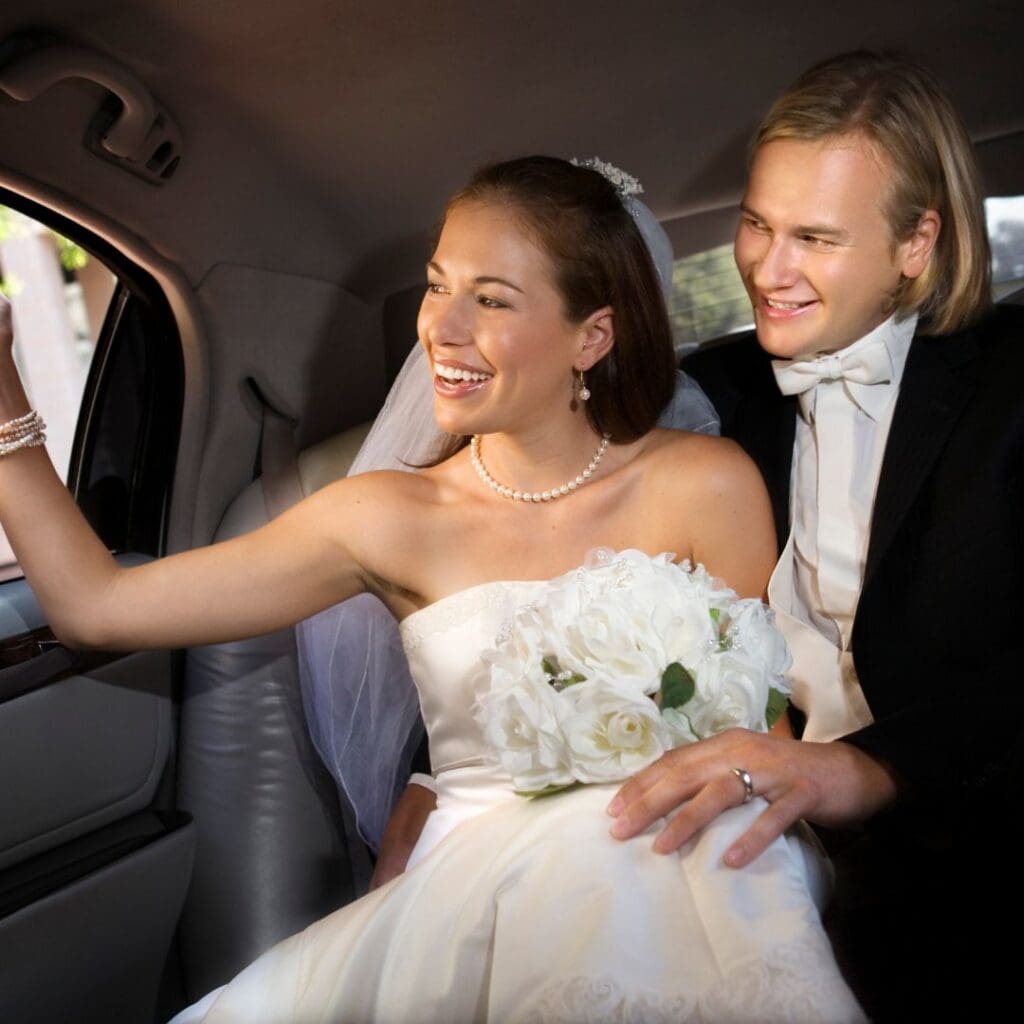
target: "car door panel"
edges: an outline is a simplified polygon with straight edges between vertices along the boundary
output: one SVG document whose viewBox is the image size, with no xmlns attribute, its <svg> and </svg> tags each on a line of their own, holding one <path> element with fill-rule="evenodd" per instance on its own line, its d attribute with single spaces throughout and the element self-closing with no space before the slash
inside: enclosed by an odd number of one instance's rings
<svg viewBox="0 0 1024 1024">
<path fill-rule="evenodd" d="M 0 704 L 0 775 L 8 781 L 0 787 L 0 870 L 150 805 L 168 761 L 172 724 L 170 657 L 164 652 L 143 652 L 108 663 L 84 674 L 75 674 Z"/>
<path fill-rule="evenodd" d="M 122 837 L 118 856 L 104 857 L 103 852 L 74 862 L 83 869 L 43 895 L 22 883 L 28 891 L 22 905 L 5 914 L 0 893 L 0 1020 L 30 1024 L 63 1021 L 132 1024 L 151 1024 L 156 1015 L 162 974 L 190 876 L 194 851 L 194 828 L 185 815 L 166 818 L 144 814 L 136 817 L 154 819 L 133 845 Z"/>
</svg>

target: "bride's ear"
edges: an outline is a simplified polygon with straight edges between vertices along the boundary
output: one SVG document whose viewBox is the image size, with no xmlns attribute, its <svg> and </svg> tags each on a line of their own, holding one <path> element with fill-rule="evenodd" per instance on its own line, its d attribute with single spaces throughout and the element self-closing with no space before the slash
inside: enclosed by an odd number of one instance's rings
<svg viewBox="0 0 1024 1024">
<path fill-rule="evenodd" d="M 606 306 L 595 311 L 586 318 L 580 326 L 580 350 L 574 363 L 575 369 L 585 371 L 590 369 L 610 351 L 614 343 L 614 320 L 612 307 Z"/>
</svg>

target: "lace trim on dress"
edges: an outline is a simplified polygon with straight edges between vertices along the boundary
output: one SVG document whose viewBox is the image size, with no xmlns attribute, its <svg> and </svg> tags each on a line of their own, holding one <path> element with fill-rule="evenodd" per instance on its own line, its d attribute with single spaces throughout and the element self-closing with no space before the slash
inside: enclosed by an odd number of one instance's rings
<svg viewBox="0 0 1024 1024">
<path fill-rule="evenodd" d="M 430 636 L 462 625 L 483 609 L 507 600 L 508 588 L 517 585 L 538 585 L 528 581 L 520 583 L 513 582 L 495 581 L 479 584 L 440 599 L 409 615 L 399 624 L 403 645 L 407 653 L 414 651 Z"/>
<path fill-rule="evenodd" d="M 610 977 L 598 978 L 588 977 L 560 978 L 541 990 L 514 1018 L 513 1024 L 706 1024 L 859 1024 L 867 1019 L 835 966 L 830 950 L 824 943 L 804 940 L 776 948 L 766 957 L 747 962 L 722 977 L 718 983 L 704 992 L 669 996 L 650 991 L 638 991 Z"/>
</svg>

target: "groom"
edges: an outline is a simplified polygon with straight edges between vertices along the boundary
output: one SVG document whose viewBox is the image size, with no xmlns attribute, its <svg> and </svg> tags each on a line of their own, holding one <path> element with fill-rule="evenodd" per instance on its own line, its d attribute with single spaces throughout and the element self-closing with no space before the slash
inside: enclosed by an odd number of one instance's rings
<svg viewBox="0 0 1024 1024">
<path fill-rule="evenodd" d="M 733 733 L 672 753 L 625 785 L 613 802 L 613 834 L 626 838 L 666 814 L 671 817 L 656 846 L 669 850 L 748 793 L 733 768 L 741 768 L 768 805 L 757 825 L 726 854 L 727 864 L 742 867 L 799 817 L 828 828 L 839 873 L 832 930 L 839 954 L 869 1012 L 883 1020 L 945 1015 L 963 991 L 974 1010 L 1012 977 L 1015 938 L 1009 952 L 986 917 L 995 912 L 1013 929 L 1023 883 L 1013 875 L 1020 836 L 1024 598 L 1024 309 L 991 307 L 988 248 L 973 156 L 959 118 L 930 75 L 916 65 L 860 52 L 814 66 L 775 103 L 757 132 L 735 245 L 736 261 L 753 305 L 757 333 L 692 357 L 686 365 L 718 407 L 724 433 L 739 441 L 760 466 L 771 494 L 782 553 L 768 591 L 793 650 L 795 701 L 806 713 L 802 741 Z"/>
</svg>

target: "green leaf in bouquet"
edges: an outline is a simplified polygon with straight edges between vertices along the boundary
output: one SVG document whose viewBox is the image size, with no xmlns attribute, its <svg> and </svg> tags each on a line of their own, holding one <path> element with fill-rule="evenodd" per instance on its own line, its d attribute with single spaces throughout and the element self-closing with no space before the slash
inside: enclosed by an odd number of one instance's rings
<svg viewBox="0 0 1024 1024">
<path fill-rule="evenodd" d="M 660 706 L 663 711 L 670 708 L 677 708 L 683 706 L 693 697 L 696 687 L 695 681 L 691 673 L 678 662 L 673 662 L 664 670 L 661 681 L 660 698 Z"/>
<path fill-rule="evenodd" d="M 554 655 L 547 655 L 542 658 L 542 670 L 548 675 L 550 684 L 559 692 L 572 685 L 586 681 L 586 677 L 578 673 L 567 673 L 562 670 L 558 661 Z"/>
<path fill-rule="evenodd" d="M 555 687 L 561 690 L 569 687 L 586 681 L 586 677 L 578 673 L 573 673 L 567 677 L 558 680 Z"/>
<path fill-rule="evenodd" d="M 774 688 L 770 688 L 765 714 L 767 727 L 770 729 L 787 709 L 789 702 L 788 697 L 780 691 Z"/>
<path fill-rule="evenodd" d="M 565 791 L 580 787 L 582 783 L 576 781 L 566 784 L 555 784 L 549 785 L 540 790 L 532 791 L 523 791 L 515 790 L 516 795 L 531 799 L 544 798 Z"/>
<path fill-rule="evenodd" d="M 542 658 L 542 670 L 553 680 L 560 674 L 561 670 L 557 657 L 553 655 L 547 655 Z"/>
<path fill-rule="evenodd" d="M 718 637 L 718 651 L 724 651 L 732 648 L 732 638 L 727 632 L 728 622 L 722 622 L 721 615 L 721 610 L 717 608 L 710 608 L 709 614 Z"/>
</svg>

